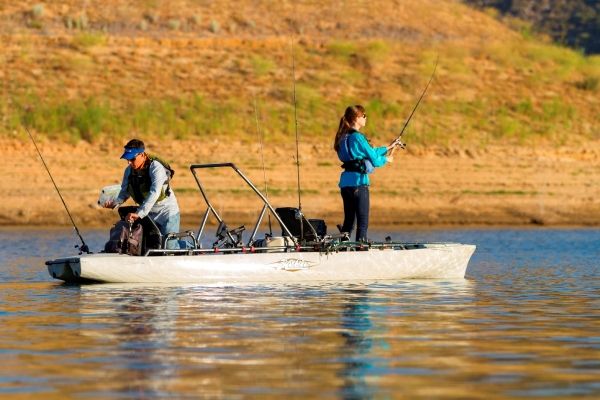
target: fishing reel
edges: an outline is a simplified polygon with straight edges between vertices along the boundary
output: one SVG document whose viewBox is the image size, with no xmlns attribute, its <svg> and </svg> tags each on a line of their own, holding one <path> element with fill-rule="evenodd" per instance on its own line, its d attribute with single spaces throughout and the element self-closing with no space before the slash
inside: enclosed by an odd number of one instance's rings
<svg viewBox="0 0 600 400">
<path fill-rule="evenodd" d="M 404 150 L 406 149 L 406 143 L 402 142 L 399 137 L 393 142 L 393 146 L 390 152 L 390 155 L 393 155 L 394 151 L 395 153 L 396 148 L 400 148 Z"/>
<path fill-rule="evenodd" d="M 74 249 L 75 248 L 79 250 L 79 255 L 81 255 L 84 253 L 88 254 L 92 254 L 92 252 L 90 252 L 89 247 L 84 243 L 81 245 L 77 245 L 79 244 L 74 245 Z"/>
<path fill-rule="evenodd" d="M 217 239 L 212 245 L 213 248 L 233 248 L 238 247 L 242 245 L 242 235 L 245 229 L 244 225 L 241 226 L 230 231 L 225 223 L 221 221 L 217 229 L 216 235 Z"/>
</svg>

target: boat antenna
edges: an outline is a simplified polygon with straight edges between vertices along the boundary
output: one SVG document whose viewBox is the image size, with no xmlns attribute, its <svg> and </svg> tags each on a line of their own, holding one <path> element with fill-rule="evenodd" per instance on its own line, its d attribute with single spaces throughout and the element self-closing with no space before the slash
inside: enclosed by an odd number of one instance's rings
<svg viewBox="0 0 600 400">
<path fill-rule="evenodd" d="M 295 65 L 295 61 L 294 42 L 293 37 L 291 41 L 292 69 L 293 97 L 294 115 L 295 129 L 296 151 L 297 182 L 298 204 L 298 214 L 296 217 L 300 222 L 300 237 L 302 241 L 304 239 L 303 230 L 303 221 L 301 201 L 300 174 L 299 149 L 299 136 L 298 129 L 297 106 L 296 88 Z"/>
<path fill-rule="evenodd" d="M 407 144 L 401 142 L 400 140 L 404 132 L 417 109 L 420 104 L 430 85 L 435 75 L 439 60 L 439 55 L 438 55 L 435 63 L 434 68 L 429 80 L 420 96 L 418 100 L 404 124 L 404 125 L 396 139 L 399 143 L 398 147 L 405 149 Z M 391 150 L 390 155 L 394 155 L 393 154 L 397 147 L 395 147 Z"/>
<path fill-rule="evenodd" d="M 58 194 L 63 205 L 78 236 L 81 241 L 81 246 L 75 246 L 80 249 L 81 253 L 86 252 L 84 253 L 90 254 L 89 248 L 85 242 L 76 225 L 73 218 L 61 193 L 53 178 L 47 165 L 35 141 L 33 136 L 29 130 L 25 125 L 22 125 L 28 134 L 42 162 L 44 167 L 48 174 Z"/>
<path fill-rule="evenodd" d="M 254 106 L 256 126 L 257 133 L 258 139 L 260 146 L 261 157 L 261 161 L 263 172 L 264 185 L 266 197 L 268 201 L 269 194 L 268 196 L 268 188 L 267 184 L 265 164 L 264 160 L 263 141 L 264 133 L 261 135 L 259 124 L 259 116 L 256 99 L 254 96 Z M 270 235 L 273 236 L 271 219 L 271 215 L 269 211 L 268 216 L 268 222 Z"/>
</svg>

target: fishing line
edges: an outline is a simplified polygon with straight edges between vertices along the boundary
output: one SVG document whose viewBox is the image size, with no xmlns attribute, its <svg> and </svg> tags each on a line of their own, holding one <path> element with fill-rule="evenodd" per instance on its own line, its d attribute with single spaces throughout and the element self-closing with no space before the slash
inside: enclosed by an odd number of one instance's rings
<svg viewBox="0 0 600 400">
<path fill-rule="evenodd" d="M 296 81 L 295 74 L 295 57 L 293 37 L 291 41 L 292 65 L 292 72 L 293 94 L 294 115 L 295 125 L 296 153 L 297 181 L 298 203 L 298 215 L 295 217 L 299 220 L 300 228 L 300 236 L 301 242 L 304 238 L 304 226 L 302 213 L 301 198 L 300 175 L 299 148 L 298 120 L 297 115 Z"/>
<path fill-rule="evenodd" d="M 262 136 L 259 125 L 259 116 L 256 99 L 254 96 L 254 106 L 256 126 L 257 134 L 260 146 L 261 156 L 261 161 L 263 172 L 264 185 L 266 198 L 269 199 L 267 182 L 265 165 L 264 160 L 264 152 L 263 147 L 264 131 Z M 268 219 L 269 231 L 272 238 L 273 235 L 272 230 L 271 215 L 269 211 L 268 215 Z"/>
<path fill-rule="evenodd" d="M 85 242 L 76 225 L 72 216 L 62 195 L 52 176 L 48 167 L 35 141 L 33 136 L 29 130 L 25 125 L 22 125 L 28 134 L 42 162 L 44 167 L 50 178 L 53 184 L 55 189 L 59 196 L 62 203 L 77 234 L 82 243 L 82 245 L 78 248 L 83 252 L 90 254 L 89 249 Z"/>
<path fill-rule="evenodd" d="M 300 175 L 299 149 L 299 138 L 298 127 L 297 108 L 296 86 L 295 69 L 295 56 L 293 39 L 291 43 L 292 61 L 292 71 L 293 93 L 294 116 L 295 124 L 296 153 L 297 179 L 298 203 L 298 208 L 301 212 L 302 209 L 301 202 Z"/>
</svg>

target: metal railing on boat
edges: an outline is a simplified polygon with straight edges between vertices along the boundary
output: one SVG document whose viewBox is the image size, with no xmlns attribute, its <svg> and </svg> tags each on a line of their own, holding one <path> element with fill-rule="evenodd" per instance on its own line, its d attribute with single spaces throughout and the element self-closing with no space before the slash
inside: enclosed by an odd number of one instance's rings
<svg viewBox="0 0 600 400">
<path fill-rule="evenodd" d="M 255 247 L 209 248 L 173 249 L 152 249 L 147 251 L 145 256 L 174 255 L 191 255 L 214 254 L 242 254 L 265 253 L 290 253 L 307 252 L 332 253 L 342 251 L 358 251 L 381 250 L 411 250 L 424 248 L 432 244 L 414 243 L 373 243 L 369 244 L 358 242 L 342 242 L 338 243 L 334 243 L 328 246 L 298 246 L 294 247 L 288 246 Z"/>
</svg>

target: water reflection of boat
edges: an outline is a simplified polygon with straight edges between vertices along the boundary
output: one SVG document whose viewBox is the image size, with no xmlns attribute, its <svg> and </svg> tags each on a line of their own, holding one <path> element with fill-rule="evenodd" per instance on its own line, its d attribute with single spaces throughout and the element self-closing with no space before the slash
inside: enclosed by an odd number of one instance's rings
<svg viewBox="0 0 600 400">
<path fill-rule="evenodd" d="M 311 394 L 332 393 L 329 397 L 346 398 L 394 397 L 394 393 L 403 393 L 409 398 L 418 397 L 417 391 L 430 387 L 430 381 L 422 382 L 415 373 L 455 372 L 455 368 L 465 371 L 473 365 L 464 362 L 464 350 L 447 354 L 446 350 L 470 348 L 470 336 L 463 322 L 470 314 L 473 291 L 472 282 L 463 279 L 454 281 L 420 280 L 359 283 L 252 284 L 231 286 L 216 285 L 128 284 L 83 285 L 78 289 L 81 298 L 72 304 L 79 308 L 78 335 L 98 340 L 92 343 L 113 355 L 107 379 L 113 386 L 115 392 L 152 394 L 169 392 L 170 397 L 180 398 L 201 393 L 219 393 L 221 398 L 243 397 L 252 390 L 269 394 L 271 390 L 279 397 L 316 397 Z"/>
<path fill-rule="evenodd" d="M 190 233 L 191 249 L 166 250 L 166 242 L 180 237 L 170 235 L 144 247 L 144 256 L 132 256 L 120 254 L 87 254 L 46 261 L 51 277 L 69 282 L 95 281 L 99 282 L 200 283 L 271 282 L 286 282 L 368 280 L 388 280 L 430 278 L 463 278 L 470 258 L 476 246 L 456 243 L 402 243 L 390 241 L 370 243 L 351 242 L 345 235 L 327 235 L 324 221 L 306 218 L 299 210 L 292 208 L 274 208 L 267 199 L 233 163 L 192 165 L 190 169 L 207 206 L 197 234 Z M 243 240 L 244 226 L 230 230 L 209 199 L 198 175 L 198 171 L 218 168 L 231 168 L 239 175 L 261 201 L 262 207 L 248 241 Z M 257 233 L 267 212 L 277 220 L 282 230 L 282 236 L 257 239 Z M 215 241 L 210 248 L 203 248 L 200 244 L 209 216 L 213 216 L 218 223 Z"/>
</svg>

